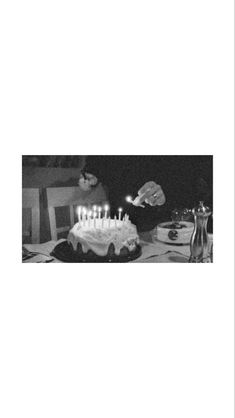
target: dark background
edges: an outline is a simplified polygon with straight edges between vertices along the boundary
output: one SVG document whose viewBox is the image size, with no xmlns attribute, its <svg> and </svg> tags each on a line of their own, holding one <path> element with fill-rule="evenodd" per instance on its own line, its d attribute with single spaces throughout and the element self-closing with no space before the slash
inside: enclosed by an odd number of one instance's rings
<svg viewBox="0 0 235 418">
<path fill-rule="evenodd" d="M 148 229 L 161 220 L 167 220 L 171 218 L 171 213 L 174 208 L 193 208 L 201 199 L 212 208 L 213 204 L 213 156 L 118 156 L 88 156 L 86 160 L 85 171 L 95 174 L 98 178 L 107 188 L 112 206 L 115 210 L 118 206 L 124 206 L 125 210 L 129 212 L 132 220 L 141 229 Z M 136 196 L 139 189 L 146 182 L 151 180 L 154 181 L 162 187 L 166 197 L 166 203 L 160 207 L 150 207 L 148 204 L 145 209 L 135 207 L 126 203 L 125 199 L 126 195 Z M 212 227 L 210 220 L 209 228 L 211 231 Z"/>
<path fill-rule="evenodd" d="M 131 155 L 125 156 L 121 155 L 105 156 L 96 155 L 88 156 L 55 155 L 29 156 L 23 156 L 22 162 L 23 164 L 23 172 L 28 172 L 30 178 L 30 170 L 38 167 L 56 169 L 75 169 L 75 175 L 66 179 L 61 178 L 59 183 L 54 184 L 69 186 L 77 183 L 81 170 L 94 174 L 103 185 L 108 196 L 114 214 L 119 206 L 123 207 L 124 211 L 129 213 L 133 222 L 138 226 L 139 230 L 144 230 L 151 229 L 157 222 L 170 219 L 172 210 L 176 208 L 180 209 L 186 207 L 192 209 L 201 199 L 212 208 L 213 206 L 213 156 L 167 156 Z M 150 207 L 148 204 L 145 209 L 132 206 L 125 201 L 125 197 L 128 195 L 136 196 L 139 189 L 146 182 L 151 180 L 154 181 L 162 187 L 166 197 L 166 203 L 160 207 Z M 208 229 L 212 231 L 212 224 L 210 219 Z"/>
</svg>

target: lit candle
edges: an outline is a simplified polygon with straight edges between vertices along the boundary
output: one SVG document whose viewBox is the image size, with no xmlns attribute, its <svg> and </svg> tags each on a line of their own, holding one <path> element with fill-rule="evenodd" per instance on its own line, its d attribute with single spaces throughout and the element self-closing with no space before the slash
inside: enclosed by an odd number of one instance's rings
<svg viewBox="0 0 235 418">
<path fill-rule="evenodd" d="M 114 221 L 115 224 L 115 229 L 117 226 L 117 216 L 115 214 L 114 219 L 115 223 Z"/>
<path fill-rule="evenodd" d="M 93 213 L 94 224 L 93 225 L 95 229 L 96 227 L 96 218 L 97 214 L 98 213 L 94 212 Z"/>
<path fill-rule="evenodd" d="M 86 208 L 83 208 L 83 226 L 87 225 L 86 224 L 86 215 L 87 211 Z"/>
<path fill-rule="evenodd" d="M 111 219 L 109 215 L 108 222 L 108 228 L 110 228 L 111 224 Z"/>
<path fill-rule="evenodd" d="M 121 221 L 121 214 L 123 209 L 121 208 L 119 208 L 118 211 L 118 220 Z"/>
<path fill-rule="evenodd" d="M 77 208 L 78 222 L 80 223 L 81 222 L 81 218 L 82 208 L 83 207 L 79 206 Z"/>
<path fill-rule="evenodd" d="M 93 209 L 92 207 L 93 211 L 93 223 L 94 229 L 96 227 L 96 223 L 95 219 L 97 215 L 96 213 L 97 207 L 96 205 L 93 205 Z"/>
<path fill-rule="evenodd" d="M 101 216 L 102 209 L 100 206 L 98 209 L 98 217 L 100 220 Z"/>
<path fill-rule="evenodd" d="M 107 205 L 104 206 L 105 214 L 104 213 L 105 220 L 107 218 L 107 214 L 109 209 L 109 206 Z"/>
<path fill-rule="evenodd" d="M 91 209 L 88 213 L 88 226 L 90 229 L 91 224 L 91 220 L 92 212 Z"/>
</svg>

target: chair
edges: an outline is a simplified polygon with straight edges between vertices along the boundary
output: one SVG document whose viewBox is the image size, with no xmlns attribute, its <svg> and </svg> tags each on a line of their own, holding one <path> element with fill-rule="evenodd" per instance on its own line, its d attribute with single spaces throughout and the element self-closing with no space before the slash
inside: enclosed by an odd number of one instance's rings
<svg viewBox="0 0 235 418">
<path fill-rule="evenodd" d="M 51 239 L 57 241 L 58 239 L 58 234 L 64 232 L 69 231 L 75 222 L 74 215 L 74 206 L 83 205 L 85 206 L 95 204 L 101 204 L 107 199 L 106 194 L 101 184 L 97 186 L 97 187 L 88 192 L 83 191 L 80 187 L 55 187 L 46 189 L 47 195 L 47 201 L 49 217 L 50 229 L 51 235 Z M 69 206 L 70 224 L 62 227 L 57 227 L 56 222 L 56 215 L 55 208 L 63 207 L 65 206 Z"/>
<path fill-rule="evenodd" d="M 25 220 L 24 216 L 23 209 L 31 209 L 31 229 L 29 233 L 29 231 L 25 231 L 23 226 L 22 234 L 24 238 L 24 236 L 31 237 L 31 243 L 35 244 L 40 242 L 40 208 L 39 203 L 40 205 L 39 194 L 39 189 L 31 188 L 23 188 L 22 191 L 22 227 L 24 224 L 24 220 Z"/>
</svg>

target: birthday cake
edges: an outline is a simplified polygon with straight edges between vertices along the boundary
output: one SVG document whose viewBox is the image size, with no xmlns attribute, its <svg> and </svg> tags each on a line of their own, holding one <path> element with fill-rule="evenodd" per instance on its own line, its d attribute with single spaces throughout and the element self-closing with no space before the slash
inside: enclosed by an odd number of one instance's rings
<svg viewBox="0 0 235 418">
<path fill-rule="evenodd" d="M 113 219 L 96 219 L 95 222 L 88 222 L 88 221 L 76 223 L 69 232 L 67 240 L 73 251 L 80 256 L 86 255 L 91 258 L 95 256 L 104 257 L 119 257 L 131 255 L 135 252 L 139 242 L 139 237 L 137 231 L 136 226 L 132 224 L 130 220 L 126 218 L 121 220 Z"/>
</svg>

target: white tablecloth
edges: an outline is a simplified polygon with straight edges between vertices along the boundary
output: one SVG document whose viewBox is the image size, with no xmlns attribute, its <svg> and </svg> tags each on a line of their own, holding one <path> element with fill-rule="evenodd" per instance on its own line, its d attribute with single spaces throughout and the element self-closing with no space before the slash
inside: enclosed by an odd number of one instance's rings
<svg viewBox="0 0 235 418">
<path fill-rule="evenodd" d="M 142 251 L 142 255 L 136 260 L 132 261 L 134 263 L 142 262 L 149 263 L 187 263 L 190 255 L 190 249 L 189 245 L 172 245 L 166 244 L 158 241 L 153 242 L 151 232 L 148 233 L 140 234 Z M 28 250 L 37 252 L 41 253 L 25 261 L 27 263 L 44 262 L 49 259 L 50 254 L 55 246 L 56 245 L 64 240 L 60 240 L 58 241 L 50 241 L 45 243 L 39 244 L 30 244 L 24 245 Z M 51 263 L 62 262 L 54 258 Z M 212 235 L 209 236 L 211 243 L 212 241 Z"/>
</svg>

